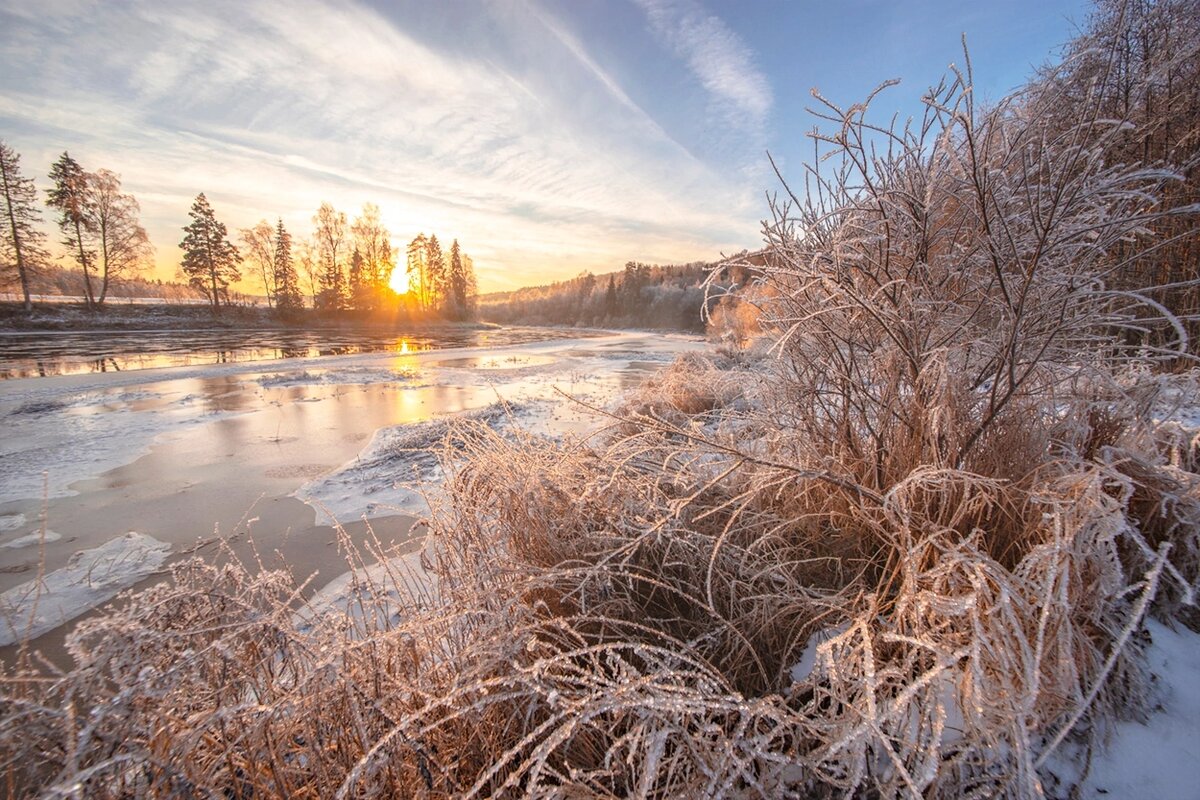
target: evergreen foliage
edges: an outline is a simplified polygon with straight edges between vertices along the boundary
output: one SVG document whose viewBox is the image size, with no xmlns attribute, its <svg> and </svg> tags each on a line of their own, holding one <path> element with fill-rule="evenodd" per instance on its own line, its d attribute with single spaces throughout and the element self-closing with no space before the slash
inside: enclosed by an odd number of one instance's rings
<svg viewBox="0 0 1200 800">
<path fill-rule="evenodd" d="M 54 185 L 48 192 L 47 205 L 59 211 L 58 224 L 63 235 L 62 243 L 83 274 L 85 303 L 90 307 L 94 306 L 96 294 L 93 289 L 92 275 L 94 252 L 88 248 L 85 236 L 89 224 L 85 212 L 87 185 L 87 174 L 76 160 L 65 151 L 52 166 L 49 175 Z"/>
<path fill-rule="evenodd" d="M 0 140 L 0 247 L 0 281 L 20 284 L 26 310 L 32 310 L 30 285 L 35 272 L 45 265 L 49 258 L 44 246 L 45 236 L 38 227 L 42 215 L 37 203 L 37 192 L 33 179 L 21 175 L 19 153 Z"/>
<path fill-rule="evenodd" d="M 275 231 L 273 254 L 273 282 L 276 288 L 276 308 L 282 313 L 293 313 L 303 308 L 304 302 L 299 285 L 299 279 L 292 256 L 291 236 L 287 231 L 281 218 L 279 219 Z"/>
<path fill-rule="evenodd" d="M 214 212 L 203 192 L 197 197 L 188 213 L 192 220 L 184 229 L 185 235 L 179 246 L 185 252 L 180 268 L 188 276 L 190 284 L 204 292 L 215 313 L 219 310 L 223 297 L 228 304 L 228 291 L 230 283 L 241 278 L 239 267 L 242 259 L 237 249 L 228 239 L 226 226 L 217 220 Z"/>
</svg>

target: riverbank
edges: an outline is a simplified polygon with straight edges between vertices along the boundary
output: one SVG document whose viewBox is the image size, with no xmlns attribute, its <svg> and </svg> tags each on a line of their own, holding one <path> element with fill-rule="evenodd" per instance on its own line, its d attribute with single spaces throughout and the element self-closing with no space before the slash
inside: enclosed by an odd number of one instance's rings
<svg viewBox="0 0 1200 800">
<path fill-rule="evenodd" d="M 80 303 L 62 302 L 35 302 L 33 310 L 27 313 L 19 302 L 0 302 L 0 331 L 90 331 L 113 330 L 223 330 L 227 329 L 284 330 L 341 330 L 354 328 L 393 331 L 418 329 L 473 330 L 499 328 L 491 323 L 446 321 L 435 318 L 414 319 L 400 311 L 332 316 L 305 309 L 283 318 L 273 309 L 262 306 L 225 306 L 216 313 L 207 304 L 155 302 L 131 302 L 126 299 L 109 301 L 100 309 L 90 309 Z"/>
<path fill-rule="evenodd" d="M 434 490 L 441 475 L 427 448 L 441 449 L 454 419 L 468 419 L 499 432 L 522 430 L 558 437 L 584 433 L 597 423 L 593 412 L 564 398 L 563 393 L 601 408 L 681 352 L 706 346 L 696 338 L 611 334 L 599 338 L 547 340 L 406 353 L 386 352 L 17 379 L 0 382 L 0 417 L 7 427 L 0 454 L 0 641 L 7 619 L 12 639 L 27 629 L 49 632 L 124 588 L 161 581 L 157 571 L 187 555 L 203 538 L 252 562 L 261 559 L 305 577 L 320 572 L 314 588 L 347 569 L 343 543 L 365 549 L 377 540 L 387 548 L 409 541 L 411 521 L 426 513 L 423 491 Z M 169 557 L 148 567 L 151 577 L 129 567 L 129 558 L 109 558 L 125 538 L 137 545 L 143 536 L 169 547 Z M 114 590 L 84 596 L 66 584 L 72 568 L 84 573 L 88 558 L 100 563 Z M 53 651 L 62 630 L 37 640 L 38 649 Z M 71 595 L 48 602 L 39 582 Z M 37 619 L 49 609 L 62 620 Z M 63 570 L 49 585 L 42 578 Z"/>
</svg>

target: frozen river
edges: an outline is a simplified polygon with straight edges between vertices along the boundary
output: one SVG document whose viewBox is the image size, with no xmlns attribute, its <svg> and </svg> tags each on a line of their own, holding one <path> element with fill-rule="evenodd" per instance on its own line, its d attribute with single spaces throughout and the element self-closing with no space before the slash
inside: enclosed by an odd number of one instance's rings
<svg viewBox="0 0 1200 800">
<path fill-rule="evenodd" d="M 163 568 L 203 542 L 206 553 L 223 541 L 236 556 L 289 567 L 301 580 L 316 572 L 315 587 L 347 570 L 332 523 L 336 520 L 355 544 L 378 538 L 383 545 L 418 546 L 412 523 L 425 510 L 421 490 L 436 489 L 438 466 L 422 449 L 440 443 L 449 418 L 466 414 L 502 430 L 519 427 L 550 436 L 580 436 L 600 423 L 591 411 L 562 399 L 561 391 L 602 408 L 681 352 L 706 347 L 699 338 L 623 332 L 586 338 L 529 341 L 438 350 L 397 350 L 264 361 L 251 361 L 9 379 L 0 384 L 0 565 L 0 645 L 21 634 L 47 632 L 127 586 L 157 579 Z"/>
<path fill-rule="evenodd" d="M 372 353 L 405 353 L 456 347 L 497 347 L 544 339 L 553 333 L 547 329 L 443 326 L 408 330 L 402 333 L 367 328 L 298 330 L 286 329 L 239 329 L 213 328 L 190 330 L 0 331 L 0 379 L 133 370 L 177 366 L 189 366 Z"/>
</svg>

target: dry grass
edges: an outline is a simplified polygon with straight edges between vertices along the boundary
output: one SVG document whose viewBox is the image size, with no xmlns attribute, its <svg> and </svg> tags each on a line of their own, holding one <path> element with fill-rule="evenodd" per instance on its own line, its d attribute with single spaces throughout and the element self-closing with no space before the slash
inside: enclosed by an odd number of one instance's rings
<svg viewBox="0 0 1200 800">
<path fill-rule="evenodd" d="M 1192 606 L 1200 562 L 1200 491 L 1195 442 L 1182 428 L 1156 423 L 1154 412 L 1176 388 L 1152 368 L 1187 351 L 1181 323 L 1142 294 L 1105 288 L 1155 216 L 1185 213 L 1154 204 L 1172 175 L 1158 165 L 1108 166 L 1097 157 L 1114 128 L 1097 118 L 1057 131 L 1039 123 L 1052 92 L 977 110 L 962 76 L 930 95 L 926 120 L 900 131 L 869 126 L 864 106 L 826 110 L 833 174 L 813 171 L 804 202 L 776 203 L 765 264 L 753 267 L 765 302 L 755 323 L 772 337 L 772 357 L 753 368 L 691 356 L 636 393 L 606 433 L 586 442 L 553 443 L 464 422 L 447 448 L 445 490 L 431 512 L 427 565 L 437 578 L 400 618 L 368 611 L 383 600 L 366 587 L 358 626 L 298 624 L 299 590 L 289 575 L 193 562 L 177 567 L 174 583 L 143 592 L 70 636 L 75 665 L 59 673 L 26 660 L 8 670 L 0 703 L 0 759 L 10 794 L 41 792 L 49 796 L 424 797 L 821 797 L 1042 797 L 1060 790 L 1050 775 L 1063 742 L 1098 743 L 1109 721 L 1145 708 L 1142 619 Z M 412 580 L 396 574 L 385 589 L 412 592 Z M 1131 329 L 1156 333 L 1137 343 Z"/>
</svg>

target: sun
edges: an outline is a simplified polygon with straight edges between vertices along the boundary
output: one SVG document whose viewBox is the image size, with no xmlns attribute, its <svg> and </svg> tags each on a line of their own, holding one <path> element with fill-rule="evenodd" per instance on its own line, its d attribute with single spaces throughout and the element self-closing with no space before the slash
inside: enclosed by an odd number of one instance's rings
<svg viewBox="0 0 1200 800">
<path fill-rule="evenodd" d="M 409 291 L 409 282 L 406 267 L 398 264 L 392 271 L 389 281 L 389 286 L 397 295 L 403 295 Z"/>
</svg>

